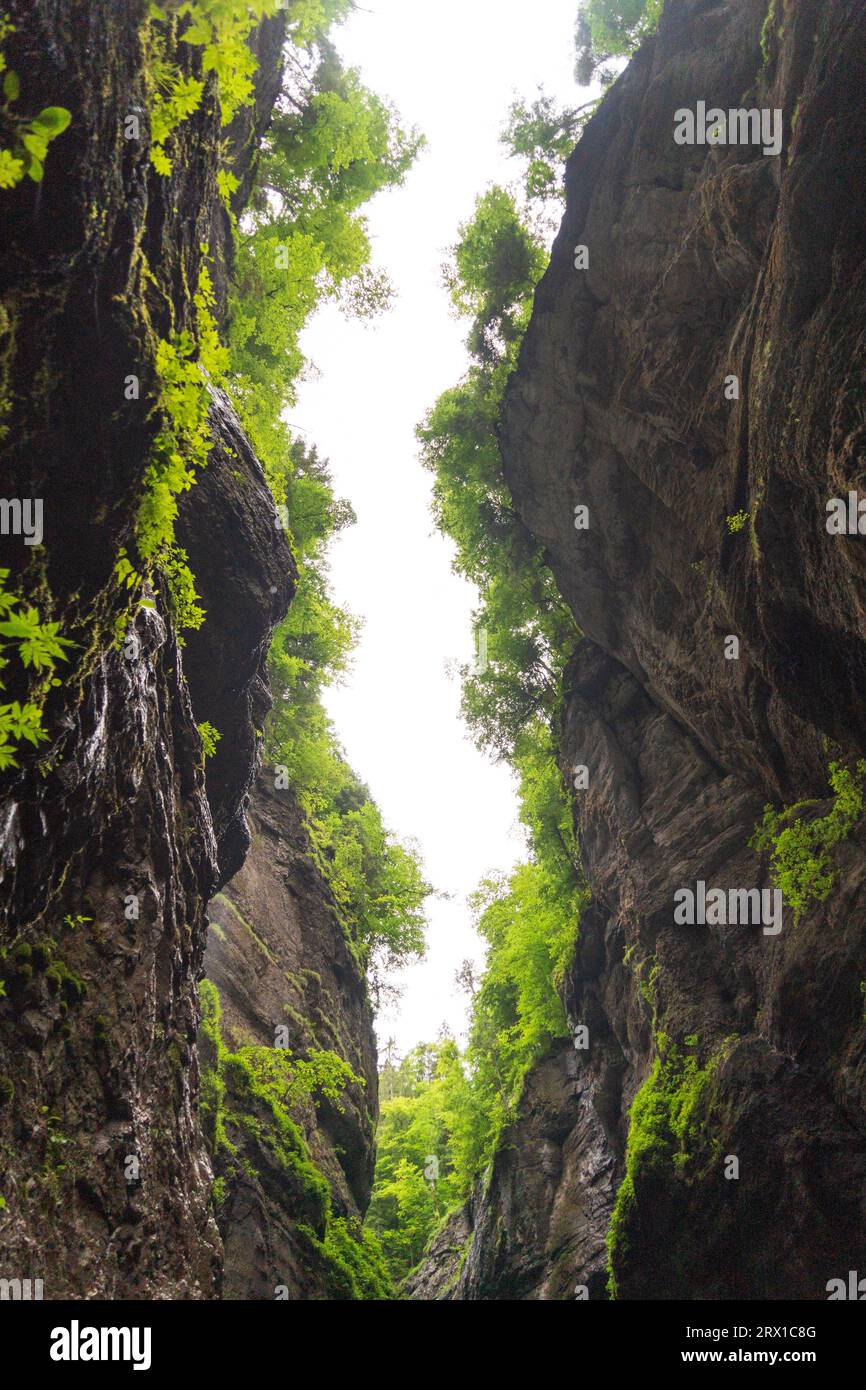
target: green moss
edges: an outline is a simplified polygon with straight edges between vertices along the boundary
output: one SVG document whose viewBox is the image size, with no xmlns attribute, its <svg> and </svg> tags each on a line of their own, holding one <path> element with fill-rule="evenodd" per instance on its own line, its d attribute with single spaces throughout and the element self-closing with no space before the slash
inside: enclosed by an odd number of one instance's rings
<svg viewBox="0 0 866 1390">
<path fill-rule="evenodd" d="M 218 902 L 229 909 L 235 918 L 247 932 L 260 952 L 267 958 L 270 963 L 276 966 L 277 963 L 266 944 L 251 925 L 241 913 L 233 901 L 220 892 L 214 897 L 214 902 Z"/>
<path fill-rule="evenodd" d="M 625 1175 L 616 1196 L 607 1237 L 609 1264 L 608 1292 L 611 1298 L 617 1298 L 617 1275 L 628 1255 L 628 1229 L 634 1214 L 641 1183 L 653 1168 L 683 1168 L 689 1164 L 702 1140 L 701 1111 L 710 1079 L 727 1049 L 726 1043 L 701 1067 L 697 1058 L 686 1054 L 663 1033 L 656 1036 L 658 1055 L 649 1076 L 635 1096 L 631 1109 L 625 1159 Z"/>
<path fill-rule="evenodd" d="M 656 993 L 657 983 L 661 968 L 655 957 L 652 957 L 648 975 L 644 978 L 644 969 L 649 962 L 642 962 L 637 972 L 637 980 L 640 993 L 651 1010 L 655 1011 L 656 1003 Z"/>
<path fill-rule="evenodd" d="M 73 973 L 62 959 L 55 959 L 45 971 L 45 979 L 50 992 L 61 997 L 69 1004 L 77 1004 L 86 997 L 87 991 L 86 983 L 78 976 Z"/>
<path fill-rule="evenodd" d="M 283 1169 L 303 1197 L 311 1218 L 324 1230 L 330 1206 L 330 1189 L 327 1182 L 312 1162 L 301 1130 L 265 1083 L 260 1080 L 250 1057 L 228 1051 L 221 1035 L 221 1010 L 218 992 L 212 981 L 203 980 L 200 987 L 202 1007 L 202 1031 L 208 1043 L 209 1057 L 203 1059 L 200 1106 L 210 1124 L 214 1153 L 232 1160 L 243 1137 L 247 1137 Z M 229 1137 L 229 1129 L 234 1131 L 238 1142 Z"/>
<path fill-rule="evenodd" d="M 207 1045 L 201 1052 L 201 1084 L 199 1105 L 214 1155 L 222 1151 L 233 1154 L 234 1148 L 225 1131 L 225 1082 L 222 1075 L 222 1062 L 226 1052 L 221 1033 L 221 1007 L 217 987 L 210 981 L 206 979 L 199 984 L 199 996 L 202 1013 L 201 1030 Z"/>
<path fill-rule="evenodd" d="M 656 991 L 660 968 L 655 956 L 650 957 L 633 964 L 635 955 L 639 947 L 639 943 L 635 942 L 625 952 L 623 958 L 623 964 L 634 973 L 638 989 L 642 997 L 654 1013 L 656 1005 Z"/>
<path fill-rule="evenodd" d="M 248 1061 L 240 1054 L 226 1053 L 222 1056 L 222 1070 L 227 1096 L 225 1122 L 253 1139 L 256 1145 L 271 1156 L 310 1201 L 321 1223 L 325 1223 L 330 1206 L 330 1189 L 327 1182 L 312 1162 L 301 1130 L 282 1105 L 275 1101 L 267 1088 L 258 1081 Z"/>
<path fill-rule="evenodd" d="M 784 33 L 784 25 L 780 24 L 776 29 L 779 6 L 779 0 L 770 0 L 770 5 L 761 30 L 760 44 L 764 65 L 768 65 L 778 52 Z"/>
<path fill-rule="evenodd" d="M 35 968 L 41 970 L 46 970 L 51 963 L 53 955 L 53 945 L 50 941 L 45 940 L 34 943 L 33 948 L 33 963 Z"/>
<path fill-rule="evenodd" d="M 206 980 L 200 985 L 202 1078 L 201 1108 L 209 1119 L 215 1160 L 220 1169 L 213 1188 L 214 1208 L 223 1206 L 233 1175 L 242 1173 L 252 1180 L 259 1179 L 266 1168 L 275 1163 L 285 1176 L 285 1198 L 297 1221 L 297 1229 L 309 1247 L 311 1260 L 320 1266 L 327 1297 L 337 1299 L 388 1299 L 395 1297 L 377 1239 L 358 1225 L 332 1215 L 330 1185 L 311 1159 L 305 1137 L 287 1109 L 297 1094 L 311 1095 L 313 1086 L 330 1095 L 355 1078 L 342 1060 L 327 1054 L 312 1054 L 310 1059 L 296 1059 L 283 1050 L 251 1045 L 230 1053 L 222 1038 L 220 997 L 213 982 Z"/>
<path fill-rule="evenodd" d="M 784 901 L 792 907 L 797 921 L 811 902 L 824 902 L 833 889 L 836 876 L 830 852 L 849 835 L 863 814 L 866 803 L 866 760 L 859 760 L 853 772 L 837 763 L 829 765 L 829 782 L 835 798 L 826 816 L 804 820 L 797 812 L 817 806 L 816 802 L 801 802 L 777 813 L 771 805 L 766 806 L 763 819 L 749 841 L 749 847 L 757 853 L 771 852 L 770 866 L 773 885 L 781 890 Z"/>
<path fill-rule="evenodd" d="M 324 1263 L 326 1298 L 339 1301 L 389 1301 L 397 1298 L 386 1264 L 381 1245 L 375 1235 L 355 1221 L 350 1222 L 345 1218 L 333 1218 L 328 1221 L 324 1239 L 319 1239 L 310 1227 L 302 1225 L 299 1229 L 313 1251 Z"/>
</svg>

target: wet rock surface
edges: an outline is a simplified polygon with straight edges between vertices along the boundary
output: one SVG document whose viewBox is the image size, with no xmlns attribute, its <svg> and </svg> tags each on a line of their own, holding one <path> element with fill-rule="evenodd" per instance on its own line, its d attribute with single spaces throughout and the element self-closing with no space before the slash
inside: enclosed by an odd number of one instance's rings
<svg viewBox="0 0 866 1390">
<path fill-rule="evenodd" d="M 375 1123 L 378 1117 L 378 1082 L 375 1038 L 366 984 L 330 890 L 316 861 L 302 817 L 289 791 L 275 790 L 273 772 L 263 770 L 257 779 L 249 817 L 253 843 L 241 871 L 209 905 L 210 930 L 204 970 L 220 992 L 223 1040 L 232 1051 L 252 1043 L 274 1048 L 277 1028 L 288 1029 L 283 1038 L 294 1056 L 307 1056 L 312 1048 L 337 1053 L 365 1083 L 343 1089 L 338 1100 L 306 1101 L 297 1115 L 313 1163 L 329 1184 L 333 1215 L 358 1219 L 367 1209 L 373 1176 Z M 293 1299 L 324 1297 L 324 1272 L 297 1226 L 317 1224 L 302 1196 L 269 1157 L 267 1146 L 232 1128 L 231 1139 L 244 1145 L 247 1165 L 226 1164 L 226 1192 L 218 1216 L 225 1243 L 224 1298 L 272 1298 L 275 1286 L 284 1285 Z"/>
<path fill-rule="evenodd" d="M 10 65 L 21 72 L 28 106 L 65 105 L 74 119 L 46 161 L 44 181 L 3 192 L 4 238 L 0 261 L 3 415 L 1 494 L 44 499 L 44 545 L 35 551 L 4 535 L 0 563 L 12 571 L 8 587 L 27 596 L 77 644 L 45 709 L 47 764 L 27 755 L 3 779 L 0 794 L 0 938 L 5 997 L 0 998 L 0 1255 L 3 1276 L 43 1279 L 45 1297 L 202 1298 L 219 1292 L 222 1251 L 211 1203 L 212 1174 L 198 1116 L 197 991 L 207 932 L 205 905 L 215 885 L 240 864 L 248 839 L 243 817 L 266 699 L 261 666 L 272 624 L 284 613 L 292 588 L 292 564 L 255 458 L 222 398 L 215 401 L 211 420 L 218 447 L 183 507 L 182 534 L 209 610 L 204 628 L 179 645 L 162 591 L 134 616 L 135 656 L 116 637 L 125 599 L 111 575 L 121 546 L 129 544 L 157 424 L 154 340 L 191 323 L 188 286 L 197 282 L 203 242 L 215 249 L 229 229 L 217 192 L 219 116 L 210 97 L 181 130 L 173 177 L 159 178 L 149 163 L 142 26 L 148 7 L 132 0 L 93 6 L 9 3 L 16 30 L 8 44 Z M 209 717 L 227 737 L 206 779 L 198 724 Z M 125 140 L 123 116 L 141 115 L 142 140 Z M 130 372 L 140 379 L 138 400 L 123 394 Z M 9 698 L 23 697 L 9 669 Z"/>
<path fill-rule="evenodd" d="M 858 124 L 866 67 L 866 12 L 850 0 L 776 4 L 685 1 L 667 7 L 658 36 L 647 43 L 595 115 L 568 165 L 568 206 L 509 393 L 502 437 L 506 475 L 523 518 L 536 536 L 586 637 L 566 677 L 562 766 L 586 765 L 590 789 L 576 793 L 577 823 L 594 905 L 584 916 L 565 1000 L 572 1024 L 589 1027 L 589 1050 L 561 1050 L 531 1075 L 519 1116 L 471 1206 L 476 1235 L 454 1296 L 471 1299 L 602 1297 L 605 1239 L 624 1166 L 631 1103 L 669 1039 L 709 1072 L 698 1106 L 702 1137 L 679 1162 L 671 1152 L 639 1165 L 613 1248 L 619 1298 L 826 1299 L 828 1282 L 862 1263 L 866 1161 L 864 1134 L 866 923 L 862 826 L 834 852 L 835 889 L 796 923 L 788 906 L 779 936 L 754 925 L 676 926 L 673 894 L 701 880 L 724 889 L 769 887 L 767 863 L 746 845 L 764 804 L 827 798 L 827 763 L 864 752 L 863 538 L 827 535 L 826 504 L 862 479 L 866 156 Z M 784 149 L 776 159 L 751 146 L 678 146 L 673 139 L 676 110 L 707 105 L 782 110 Z M 575 270 L 575 246 L 589 247 L 589 271 Z M 739 660 L 724 659 L 726 636 L 739 636 Z M 740 399 L 724 398 L 728 375 L 739 377 Z M 589 507 L 589 529 L 574 528 L 577 505 Z M 739 1159 L 739 1179 L 724 1177 L 726 1156 Z M 748 512 L 740 532 L 725 519 Z"/>
</svg>

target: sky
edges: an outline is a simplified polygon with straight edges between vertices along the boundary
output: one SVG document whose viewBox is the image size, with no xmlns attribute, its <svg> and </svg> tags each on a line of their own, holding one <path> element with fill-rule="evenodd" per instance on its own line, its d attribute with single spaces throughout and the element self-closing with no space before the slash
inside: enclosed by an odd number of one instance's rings
<svg viewBox="0 0 866 1390">
<path fill-rule="evenodd" d="M 474 749 L 461 720 L 459 678 L 447 668 L 473 657 L 472 612 L 478 597 L 473 587 L 452 572 L 453 545 L 435 530 L 430 510 L 431 477 L 419 463 L 415 428 L 441 392 L 458 381 L 466 369 L 465 324 L 453 317 L 440 269 L 481 192 L 492 183 L 514 181 L 517 171 L 498 138 L 514 96 L 533 98 L 540 83 L 564 104 L 580 104 L 573 77 L 576 0 L 486 0 L 368 0 L 338 32 L 337 46 L 346 64 L 358 67 L 366 84 L 398 107 L 404 128 L 417 125 L 428 142 L 402 188 L 379 194 L 367 210 L 375 264 L 386 270 L 398 293 L 392 309 L 370 325 L 349 320 L 332 304 L 316 312 L 301 342 L 315 369 L 301 385 L 288 419 L 329 460 L 336 493 L 351 500 L 359 521 L 331 547 L 333 597 L 363 619 L 363 632 L 347 682 L 326 694 L 327 707 L 352 766 L 369 786 L 390 830 L 419 844 L 427 878 L 442 895 L 428 901 L 428 951 L 423 961 L 399 974 L 402 996 L 397 1006 L 384 1006 L 376 1024 L 381 1046 L 394 1037 L 401 1056 L 418 1042 L 434 1040 L 443 1023 L 464 1042 L 468 1001 L 453 981 L 463 959 L 483 963 L 483 945 L 473 929 L 467 897 L 489 873 L 506 871 L 526 856 L 513 775 Z"/>
</svg>

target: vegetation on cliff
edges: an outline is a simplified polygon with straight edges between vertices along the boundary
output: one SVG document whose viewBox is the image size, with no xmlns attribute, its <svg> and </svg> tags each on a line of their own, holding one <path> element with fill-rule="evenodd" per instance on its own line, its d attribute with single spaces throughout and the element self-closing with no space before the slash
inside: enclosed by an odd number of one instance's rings
<svg viewBox="0 0 866 1390">
<path fill-rule="evenodd" d="M 202 1015 L 202 1113 L 216 1171 L 214 1198 L 218 1220 L 226 1218 L 223 1209 L 235 1184 L 246 1178 L 252 1183 L 269 1184 L 269 1171 L 275 1170 L 279 1203 L 292 1211 L 298 1243 L 317 1272 L 326 1297 L 343 1300 L 387 1299 L 395 1296 L 377 1237 L 358 1223 L 334 1212 L 329 1183 L 313 1161 L 299 1121 L 299 1111 L 326 1100 L 337 1103 L 346 1086 L 364 1084 L 343 1059 L 332 1052 L 317 1049 L 306 1058 L 296 1058 L 286 1049 L 250 1045 L 230 1053 L 222 1037 L 219 994 L 212 981 L 204 980 L 201 987 Z M 280 1284 L 275 1285 L 273 1297 L 282 1297 Z"/>
<path fill-rule="evenodd" d="M 479 747 L 510 764 L 518 774 L 520 815 L 531 857 L 508 877 L 482 882 L 474 898 L 477 929 L 489 946 L 481 980 L 465 966 L 462 980 L 471 994 L 470 1040 L 463 1057 L 451 1038 L 416 1048 L 398 1068 L 388 1064 L 382 1074 L 383 1101 L 376 1180 L 368 1221 L 380 1235 L 397 1279 L 408 1273 L 446 1212 L 464 1200 L 492 1158 L 519 1101 L 527 1072 L 569 1028 L 559 992 L 573 956 L 582 908 L 588 897 L 574 834 L 570 793 L 557 760 L 563 672 L 581 637 L 539 547 L 516 513 L 503 474 L 497 431 L 504 397 L 532 310 L 534 290 L 548 262 L 547 237 L 562 215 L 564 163 L 593 107 L 559 108 L 542 90 L 532 102 L 514 101 L 502 139 L 520 172 L 512 187 L 490 186 L 477 200 L 473 216 L 462 227 L 444 276 L 456 312 L 468 320 L 469 368 L 463 380 L 440 397 L 418 430 L 422 460 L 432 473 L 436 525 L 456 543 L 455 569 L 479 588 L 475 628 L 486 635 L 487 661 L 462 669 L 464 718 Z M 578 15 L 577 80 L 611 82 L 616 69 L 606 64 L 629 55 L 658 23 L 662 0 L 589 0 Z"/>
<path fill-rule="evenodd" d="M 826 815 L 805 817 L 801 813 L 817 808 L 818 802 L 804 802 L 777 812 L 771 805 L 766 805 L 763 819 L 748 843 L 758 853 L 770 852 L 770 866 L 773 882 L 798 919 L 811 902 L 824 902 L 832 890 L 836 875 L 831 856 L 832 850 L 849 836 L 863 814 L 865 802 L 866 760 L 860 759 L 853 770 L 832 762 L 829 767 L 829 785 L 835 796 Z"/>
<path fill-rule="evenodd" d="M 294 30 L 282 95 L 263 142 L 250 204 L 235 226 L 235 269 L 230 292 L 227 388 L 264 467 L 298 564 L 300 582 L 290 611 L 275 633 L 269 661 L 275 707 L 266 731 L 266 748 L 278 786 L 290 786 L 305 813 L 315 846 L 377 995 L 391 969 L 423 951 L 424 902 L 429 893 L 414 847 L 399 843 L 387 832 L 377 806 L 345 761 L 321 701 L 322 690 L 345 671 L 357 633 L 357 621 L 333 603 L 328 590 L 327 551 L 331 538 L 355 519 L 349 506 L 334 496 L 326 461 L 293 434 L 283 418 L 304 365 L 298 336 L 313 310 L 326 299 L 339 301 L 346 312 L 368 316 L 387 307 L 390 291 L 385 274 L 371 269 L 371 249 L 361 208 L 377 191 L 401 183 L 422 142 L 417 132 L 404 133 L 394 110 L 362 84 L 357 72 L 343 67 L 326 33 L 348 6 L 331 4 L 322 23 Z"/>
<path fill-rule="evenodd" d="M 733 1039 L 729 1040 L 702 1065 L 697 1054 L 698 1039 L 692 1036 L 684 1040 L 685 1051 L 662 1032 L 656 1035 L 657 1056 L 649 1076 L 637 1093 L 631 1106 L 625 1158 L 625 1175 L 618 1189 L 608 1233 L 609 1270 L 608 1291 L 611 1298 L 617 1297 L 617 1270 L 627 1257 L 629 1222 L 635 1219 L 638 1189 L 649 1185 L 654 1170 L 673 1164 L 683 1170 L 691 1164 L 701 1149 L 712 1145 L 706 1133 L 702 1110 L 710 1080 Z"/>
</svg>

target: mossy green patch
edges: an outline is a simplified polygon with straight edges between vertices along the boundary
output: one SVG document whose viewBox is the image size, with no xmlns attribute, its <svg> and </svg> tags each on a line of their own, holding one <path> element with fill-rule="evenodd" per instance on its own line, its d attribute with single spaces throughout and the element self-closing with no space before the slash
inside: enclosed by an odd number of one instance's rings
<svg viewBox="0 0 866 1390">
<path fill-rule="evenodd" d="M 328 1221 L 325 1238 L 321 1241 L 309 1227 L 302 1227 L 301 1232 L 315 1252 L 324 1261 L 326 1294 L 329 1299 L 341 1301 L 393 1301 L 397 1296 L 389 1274 L 381 1245 L 375 1235 L 356 1221 L 349 1221 L 345 1218 L 335 1218 Z"/>
<path fill-rule="evenodd" d="M 617 1192 L 607 1236 L 609 1263 L 608 1291 L 611 1298 L 617 1298 L 617 1273 L 628 1256 L 628 1230 L 636 1208 L 640 1185 L 652 1168 L 684 1169 L 706 1142 L 702 1113 L 709 1081 L 726 1052 L 727 1044 L 720 1047 L 702 1067 L 697 1057 L 671 1041 L 664 1032 L 656 1036 L 658 1054 L 650 1074 L 635 1096 L 631 1109 L 625 1160 L 625 1176 Z"/>
<path fill-rule="evenodd" d="M 866 801 L 866 760 L 860 759 L 853 771 L 835 763 L 829 765 L 829 782 L 835 797 L 829 811 L 825 816 L 803 819 L 797 812 L 816 806 L 817 802 L 802 802 L 778 812 L 766 805 L 763 819 L 749 841 L 749 847 L 759 853 L 771 851 L 770 867 L 773 883 L 782 893 L 784 901 L 794 909 L 796 922 L 811 902 L 824 902 L 833 889 L 836 876 L 830 852 L 849 835 L 863 814 Z"/>
</svg>

